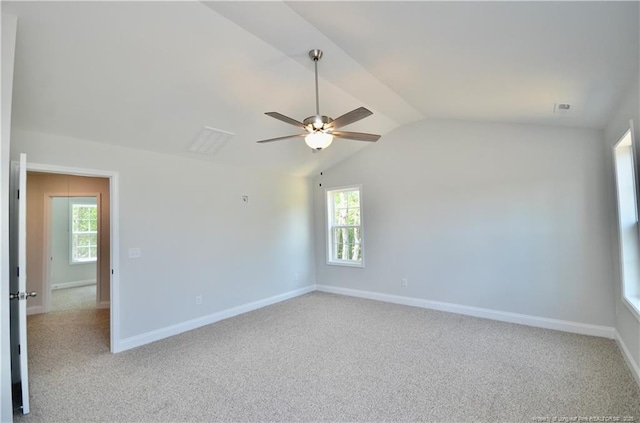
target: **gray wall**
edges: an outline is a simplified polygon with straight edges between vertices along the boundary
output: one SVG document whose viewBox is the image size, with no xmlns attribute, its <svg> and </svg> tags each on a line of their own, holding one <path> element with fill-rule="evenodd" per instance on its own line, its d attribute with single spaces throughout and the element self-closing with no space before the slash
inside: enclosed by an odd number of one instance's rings
<svg viewBox="0 0 640 423">
<path fill-rule="evenodd" d="M 59 289 L 75 285 L 74 283 L 86 281 L 96 281 L 96 263 L 71 264 L 70 255 L 70 203 L 96 204 L 96 197 L 54 197 L 52 200 L 51 233 L 51 276 L 50 281 L 52 289 Z"/>
<path fill-rule="evenodd" d="M 581 323 L 614 327 L 614 314 L 611 278 L 609 184 L 601 131 L 568 129 L 530 125 L 494 124 L 451 121 L 423 121 L 400 128 L 316 178 L 315 189 L 317 284 L 396 295 Z M 362 183 L 363 187 L 363 211 L 366 267 L 362 269 L 325 265 L 324 188 Z M 401 278 L 408 278 L 408 287 L 401 287 Z"/>
<path fill-rule="evenodd" d="M 120 340 L 141 335 L 242 305 L 312 285 L 314 273 L 312 247 L 312 200 L 310 182 L 305 178 L 213 164 L 209 162 L 177 157 L 40 133 L 15 130 L 11 146 L 12 154 L 27 153 L 29 162 L 72 167 L 116 171 L 119 175 L 119 287 Z M 129 248 L 141 249 L 141 257 L 133 260 L 128 257 Z M 249 205 L 241 202 L 241 195 L 249 195 Z M 195 298 L 202 295 L 202 305 L 196 305 Z"/>
<path fill-rule="evenodd" d="M 614 282 L 612 288 L 614 292 L 616 316 L 615 326 L 622 341 L 628 350 L 635 363 L 636 368 L 640 367 L 640 318 L 622 302 L 622 282 L 619 262 L 620 258 L 619 237 L 617 227 L 617 218 L 615 206 L 615 196 L 613 157 L 613 146 L 629 128 L 629 121 L 631 118 L 634 122 L 636 148 L 640 146 L 640 102 L 639 97 L 640 89 L 638 81 L 636 80 L 605 130 L 604 140 L 607 153 L 606 162 L 609 167 L 608 179 L 612 192 L 612 197 L 609 202 L 612 206 L 610 225 L 612 229 L 611 247 L 614 263 Z M 636 169 L 640 171 L 640 157 L 636 157 Z M 640 177 L 640 172 L 635 176 Z M 639 182 L 635 186 L 640 187 Z"/>
</svg>

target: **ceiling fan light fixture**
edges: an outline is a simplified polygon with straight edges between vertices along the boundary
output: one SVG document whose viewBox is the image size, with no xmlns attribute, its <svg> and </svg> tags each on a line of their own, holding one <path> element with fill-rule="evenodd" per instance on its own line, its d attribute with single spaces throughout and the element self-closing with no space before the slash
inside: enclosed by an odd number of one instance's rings
<svg viewBox="0 0 640 423">
<path fill-rule="evenodd" d="M 330 146 L 333 140 L 333 135 L 319 131 L 308 134 L 305 137 L 305 141 L 308 146 L 313 149 L 317 150 L 321 150 Z"/>
<path fill-rule="evenodd" d="M 322 56 L 322 50 L 314 49 L 309 52 L 310 57 L 314 63 L 315 77 L 316 111 L 315 115 L 308 117 L 301 122 L 277 112 L 265 112 L 266 115 L 307 131 L 308 133 L 297 134 L 280 137 L 266 139 L 257 141 L 259 143 L 268 143 L 292 138 L 305 137 L 305 141 L 308 146 L 315 150 L 321 150 L 331 145 L 334 137 L 361 141 L 374 142 L 380 138 L 380 135 L 338 130 L 341 128 L 348 125 L 370 116 L 372 112 L 362 106 L 342 115 L 336 119 L 320 114 L 319 107 L 318 80 L 318 61 Z"/>
</svg>

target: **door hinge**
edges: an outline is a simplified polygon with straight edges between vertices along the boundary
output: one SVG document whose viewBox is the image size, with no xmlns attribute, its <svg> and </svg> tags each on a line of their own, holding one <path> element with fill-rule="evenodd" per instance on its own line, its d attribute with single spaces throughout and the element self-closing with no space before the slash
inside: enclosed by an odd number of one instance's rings
<svg viewBox="0 0 640 423">
<path fill-rule="evenodd" d="M 21 352 L 21 346 L 22 345 L 18 344 L 18 353 L 20 356 Z"/>
<path fill-rule="evenodd" d="M 18 267 L 17 266 L 16 271 L 17 269 L 16 274 L 17 272 L 16 276 L 19 277 L 20 275 L 20 268 Z"/>
<path fill-rule="evenodd" d="M 21 190 L 17 189 L 17 199 L 20 199 L 20 191 Z"/>
</svg>

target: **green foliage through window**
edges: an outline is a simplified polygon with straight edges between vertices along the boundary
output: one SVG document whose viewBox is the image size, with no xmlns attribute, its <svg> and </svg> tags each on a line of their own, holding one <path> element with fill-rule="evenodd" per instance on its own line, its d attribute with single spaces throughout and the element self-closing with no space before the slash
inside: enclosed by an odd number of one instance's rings
<svg viewBox="0 0 640 423">
<path fill-rule="evenodd" d="M 89 204 L 72 204 L 71 211 L 71 261 L 75 263 L 96 261 L 97 257 L 97 237 L 98 225 L 97 206 Z"/>
<path fill-rule="evenodd" d="M 362 263 L 362 239 L 361 216 L 360 189 L 356 187 L 345 189 L 329 191 L 327 194 L 329 218 L 329 231 L 330 243 L 329 248 L 330 262 L 340 262 L 356 264 Z"/>
</svg>

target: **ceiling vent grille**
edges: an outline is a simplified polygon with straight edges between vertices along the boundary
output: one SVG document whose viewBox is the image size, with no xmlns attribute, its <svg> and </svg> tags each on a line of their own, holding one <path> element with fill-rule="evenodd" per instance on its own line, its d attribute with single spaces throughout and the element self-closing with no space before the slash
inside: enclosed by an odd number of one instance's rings
<svg viewBox="0 0 640 423">
<path fill-rule="evenodd" d="M 215 128 L 204 126 L 202 130 L 199 132 L 194 141 L 187 149 L 190 152 L 205 155 L 212 156 L 218 153 L 224 146 L 235 134 Z"/>
</svg>

